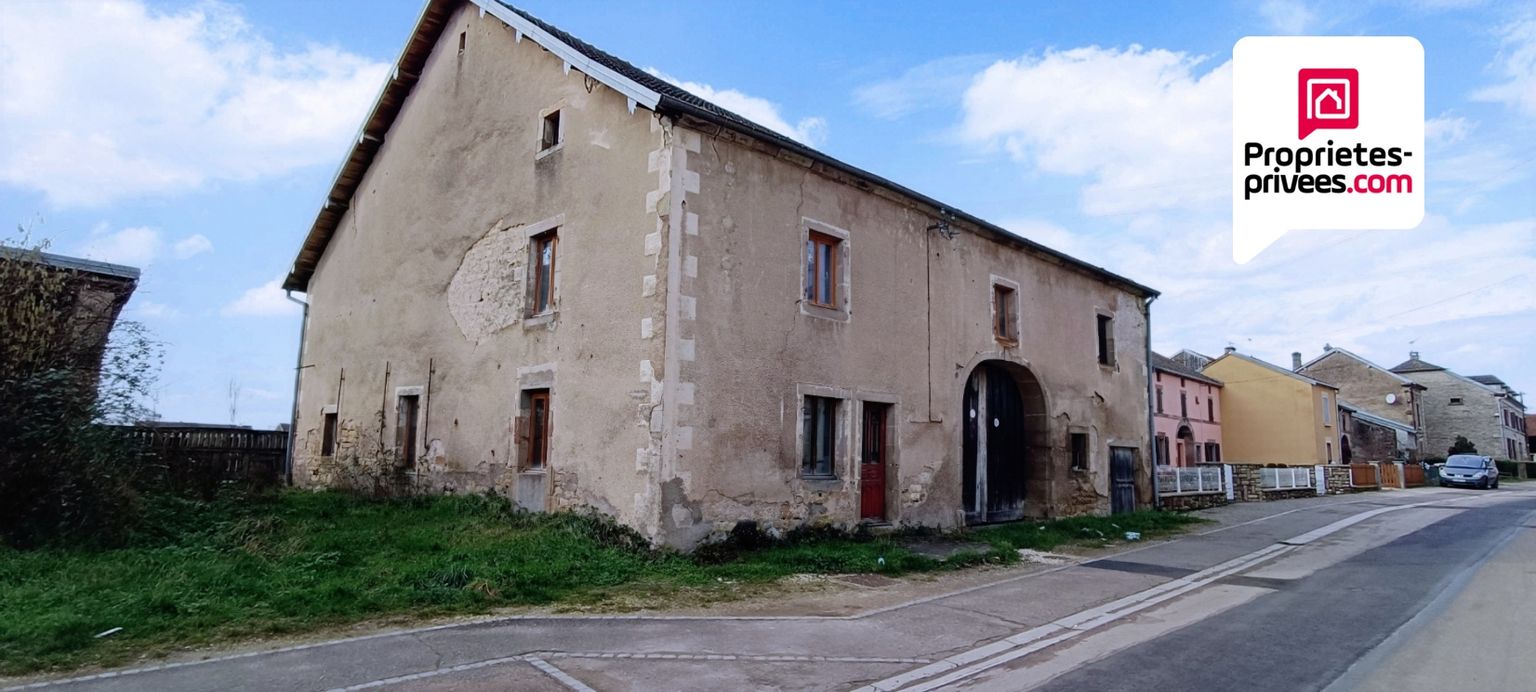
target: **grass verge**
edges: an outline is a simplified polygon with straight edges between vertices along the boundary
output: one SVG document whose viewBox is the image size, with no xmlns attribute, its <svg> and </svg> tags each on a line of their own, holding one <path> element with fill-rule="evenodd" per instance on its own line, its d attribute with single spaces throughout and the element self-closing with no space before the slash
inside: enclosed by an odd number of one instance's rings
<svg viewBox="0 0 1536 692">
<path fill-rule="evenodd" d="M 338 493 L 293 491 L 262 497 L 230 497 L 211 504 L 156 497 L 129 546 L 108 550 L 50 548 L 22 551 L 0 548 L 0 676 L 91 665 L 112 665 L 177 650 L 253 638 L 296 634 L 375 618 L 480 613 L 499 607 L 561 603 L 598 605 L 614 593 L 687 593 L 708 600 L 730 599 L 736 584 L 765 584 L 794 573 L 880 573 L 892 575 L 1016 561 L 1018 547 L 1047 550 L 1074 543 L 1099 545 L 1135 530 L 1150 538 L 1177 532 L 1197 518 L 1154 512 L 986 527 L 965 535 L 991 549 L 940 562 L 903 548 L 901 538 L 806 532 L 756 546 L 731 546 L 690 555 L 651 549 L 639 535 L 602 518 L 568 513 L 532 515 L 494 497 L 439 497 L 369 500 Z M 124 629 L 108 637 L 95 636 L 116 626 Z"/>
</svg>

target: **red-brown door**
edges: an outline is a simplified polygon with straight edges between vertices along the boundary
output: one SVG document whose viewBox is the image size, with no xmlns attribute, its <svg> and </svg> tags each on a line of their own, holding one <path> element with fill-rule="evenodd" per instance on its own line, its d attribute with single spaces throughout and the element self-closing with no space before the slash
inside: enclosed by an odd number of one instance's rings
<svg viewBox="0 0 1536 692">
<path fill-rule="evenodd" d="M 887 422 L 889 405 L 864 403 L 863 436 L 860 473 L 861 483 L 861 519 L 879 521 L 886 520 Z"/>
</svg>

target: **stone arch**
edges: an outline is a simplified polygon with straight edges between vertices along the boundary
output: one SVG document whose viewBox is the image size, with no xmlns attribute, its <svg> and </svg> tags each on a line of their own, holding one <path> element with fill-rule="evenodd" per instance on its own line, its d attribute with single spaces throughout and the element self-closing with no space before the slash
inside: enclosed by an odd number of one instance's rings
<svg viewBox="0 0 1536 692">
<path fill-rule="evenodd" d="M 1043 515 L 1051 476 L 1050 420 L 1044 388 L 1031 370 L 1022 364 L 1001 360 L 986 360 L 974 365 L 962 389 L 962 502 L 967 523 L 987 523 L 1016 520 L 1028 515 Z"/>
</svg>

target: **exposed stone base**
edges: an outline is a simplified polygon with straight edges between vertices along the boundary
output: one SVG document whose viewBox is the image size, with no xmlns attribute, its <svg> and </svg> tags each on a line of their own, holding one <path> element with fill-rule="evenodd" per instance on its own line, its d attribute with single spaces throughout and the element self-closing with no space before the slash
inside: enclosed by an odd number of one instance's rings
<svg viewBox="0 0 1536 692">
<path fill-rule="evenodd" d="M 1229 504 L 1224 492 L 1212 493 L 1188 494 L 1165 496 L 1161 498 L 1161 507 L 1166 510 L 1175 511 L 1190 511 L 1210 508 Z"/>
</svg>

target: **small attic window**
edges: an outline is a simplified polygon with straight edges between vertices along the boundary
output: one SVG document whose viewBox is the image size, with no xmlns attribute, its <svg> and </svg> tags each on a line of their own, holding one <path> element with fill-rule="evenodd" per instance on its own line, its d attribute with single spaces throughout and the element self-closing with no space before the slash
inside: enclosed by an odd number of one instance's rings
<svg viewBox="0 0 1536 692">
<path fill-rule="evenodd" d="M 551 149 L 561 143 L 561 111 L 555 110 L 543 116 L 542 121 L 541 142 L 540 151 Z"/>
<path fill-rule="evenodd" d="M 467 32 L 461 32 L 458 38 L 458 54 L 462 56 L 465 52 L 466 48 Z"/>
</svg>

